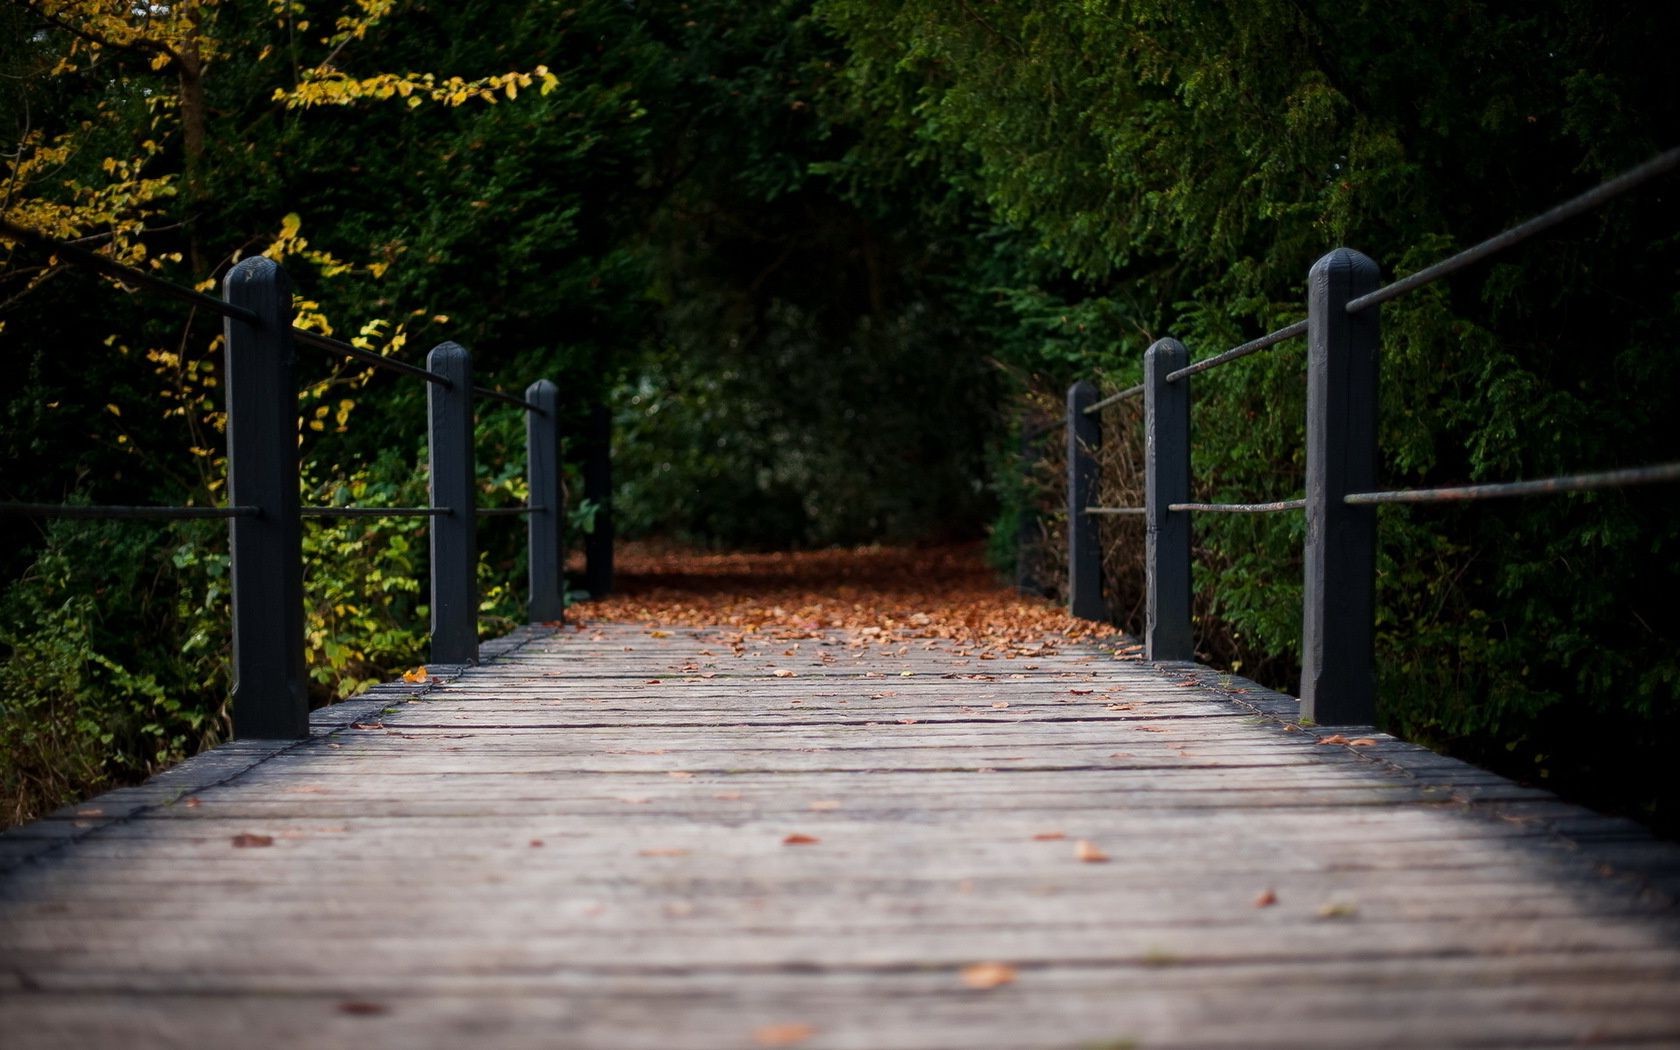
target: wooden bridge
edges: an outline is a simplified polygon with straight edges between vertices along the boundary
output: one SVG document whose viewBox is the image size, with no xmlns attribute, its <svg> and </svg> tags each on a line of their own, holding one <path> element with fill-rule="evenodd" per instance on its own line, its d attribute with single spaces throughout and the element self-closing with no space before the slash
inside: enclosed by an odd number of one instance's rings
<svg viewBox="0 0 1680 1050">
<path fill-rule="evenodd" d="M 317 714 L 307 741 L 229 743 L 153 779 L 0 836 L 0 1041 L 8 1048 L 113 1046 L 516 1046 L 717 1050 L 730 1047 L 1009 1048 L 1680 1045 L 1680 847 L 1384 735 L 1300 726 L 1294 700 L 1191 664 L 1150 664 L 1112 646 L 1049 644 L 988 661 L 947 640 L 885 650 L 848 631 L 787 638 L 622 626 L 524 629 L 485 648 L 483 665 L 392 684 Z"/>
</svg>

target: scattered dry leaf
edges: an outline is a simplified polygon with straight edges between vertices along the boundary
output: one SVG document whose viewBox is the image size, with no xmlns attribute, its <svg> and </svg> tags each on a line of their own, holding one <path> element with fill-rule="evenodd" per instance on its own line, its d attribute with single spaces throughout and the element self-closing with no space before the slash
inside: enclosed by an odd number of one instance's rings
<svg viewBox="0 0 1680 1050">
<path fill-rule="evenodd" d="M 1369 747 L 1379 745 L 1378 739 L 1367 737 L 1362 737 L 1349 740 L 1348 745 L 1354 747 Z"/>
<path fill-rule="evenodd" d="M 1080 861 L 1090 863 L 1100 863 L 1110 861 L 1109 856 L 1088 840 L 1081 839 L 1076 842 L 1075 849 L 1075 855 Z"/>
<path fill-rule="evenodd" d="M 426 683 L 429 679 L 429 673 L 426 667 L 422 666 L 402 673 L 402 678 L 405 682 L 414 683 Z"/>
<path fill-rule="evenodd" d="M 671 638 L 671 632 L 663 630 L 656 630 L 649 631 L 651 637 L 656 639 Z"/>
<path fill-rule="evenodd" d="M 1258 908 L 1270 907 L 1274 905 L 1278 902 L 1278 898 L 1274 890 L 1268 887 L 1259 893 L 1253 901 L 1253 905 Z"/>
<path fill-rule="evenodd" d="M 368 1016 L 384 1014 L 390 1011 L 386 1004 L 363 1000 L 346 1000 L 340 1002 L 337 1007 L 340 1013 L 359 1016 Z"/>
<path fill-rule="evenodd" d="M 1017 975 L 1016 967 L 1000 962 L 982 962 L 963 967 L 960 973 L 961 983 L 970 988 L 984 990 L 991 989 L 1015 982 Z"/>
<path fill-rule="evenodd" d="M 754 1039 L 757 1045 L 763 1047 L 781 1047 L 794 1046 L 807 1040 L 818 1031 L 812 1025 L 800 1023 L 783 1023 L 762 1026 L 755 1030 Z"/>
<path fill-rule="evenodd" d="M 188 808 L 197 808 L 202 804 L 200 799 L 196 797 L 189 797 L 184 801 L 184 805 Z"/>
<path fill-rule="evenodd" d="M 792 670 L 783 668 L 785 669 L 777 669 L 772 672 L 773 676 L 779 678 L 789 678 L 796 677 L 796 672 Z"/>
<path fill-rule="evenodd" d="M 529 846 L 532 848 L 539 848 L 544 846 L 545 844 L 544 840 L 534 838 L 529 841 Z"/>
<path fill-rule="evenodd" d="M 1034 834 L 1032 837 L 1034 841 L 1057 841 L 1065 839 L 1065 833 L 1060 831 L 1052 831 Z"/>
<path fill-rule="evenodd" d="M 1330 901 L 1321 905 L 1317 912 L 1319 917 L 1325 919 L 1340 919 L 1356 917 L 1358 911 L 1357 906 L 1351 902 L 1339 901 Z"/>
<path fill-rule="evenodd" d="M 251 848 L 268 847 L 273 845 L 274 837 L 270 835 L 247 833 L 241 833 L 231 837 L 231 844 L 236 848 Z"/>
<path fill-rule="evenodd" d="M 1317 743 L 1321 745 L 1349 744 L 1349 739 L 1342 734 L 1337 733 L 1320 738 Z"/>
<path fill-rule="evenodd" d="M 1008 702 L 1003 701 L 993 702 L 991 706 L 995 709 L 1006 709 L 1010 706 Z"/>
<path fill-rule="evenodd" d="M 787 846 L 816 844 L 820 842 L 819 838 L 799 833 L 793 833 L 788 835 L 782 840 L 782 844 Z"/>
</svg>

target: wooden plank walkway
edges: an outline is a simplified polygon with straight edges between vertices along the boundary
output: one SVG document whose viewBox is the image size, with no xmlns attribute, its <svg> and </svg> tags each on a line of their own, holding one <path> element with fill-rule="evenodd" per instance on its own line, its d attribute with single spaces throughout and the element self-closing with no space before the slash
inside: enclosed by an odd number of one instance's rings
<svg viewBox="0 0 1680 1050">
<path fill-rule="evenodd" d="M 521 631 L 487 649 L 488 662 L 423 686 L 396 683 L 317 715 L 315 737 L 293 746 L 224 746 L 156 778 L 0 837 L 0 1042 L 7 1048 L 115 1046 L 810 1048 L 1680 1046 L 1680 849 L 1454 761 L 1378 736 L 1373 747 L 1320 743 L 1326 732 L 1286 724 L 1292 701 L 1192 665 L 1149 666 L 1089 644 L 983 663 L 937 641 L 885 658 L 843 634 L 730 648 L 721 632 L 620 627 Z"/>
</svg>

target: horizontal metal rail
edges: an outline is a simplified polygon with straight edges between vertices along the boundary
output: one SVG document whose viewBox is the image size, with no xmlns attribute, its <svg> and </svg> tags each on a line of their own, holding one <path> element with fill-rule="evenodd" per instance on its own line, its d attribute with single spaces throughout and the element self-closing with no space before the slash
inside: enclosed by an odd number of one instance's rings
<svg viewBox="0 0 1680 1050">
<path fill-rule="evenodd" d="M 1173 382 L 1269 348 L 1285 341 L 1306 334 L 1308 322 L 1304 319 L 1217 355 L 1201 360 L 1169 373 L 1165 377 L 1166 382 Z"/>
<path fill-rule="evenodd" d="M 546 508 L 538 506 L 521 506 L 486 508 L 475 508 L 475 514 L 480 517 L 511 517 L 544 512 Z"/>
<path fill-rule="evenodd" d="M 340 340 L 293 326 L 291 334 L 294 342 L 310 347 L 338 353 L 373 366 L 417 377 L 447 389 L 452 387 L 451 382 L 445 377 L 424 368 L 386 357 L 372 351 L 359 348 Z"/>
<path fill-rule="evenodd" d="M 1094 414 L 1102 409 L 1126 399 L 1140 395 L 1145 391 L 1145 384 L 1139 384 L 1120 391 L 1083 408 L 1082 412 L 1087 415 Z"/>
<path fill-rule="evenodd" d="M 1514 482 L 1438 488 L 1398 490 L 1348 494 L 1343 501 L 1351 505 L 1448 503 L 1593 490 L 1680 481 L 1680 462 L 1642 467 Z"/>
<path fill-rule="evenodd" d="M 342 507 L 322 506 L 305 506 L 300 509 L 300 516 L 307 518 L 395 517 L 433 517 L 450 515 L 451 511 L 448 507 L 396 507 L 346 506 Z"/>
<path fill-rule="evenodd" d="M 2 502 L 0 506 L 0 516 L 43 518 L 89 519 L 134 519 L 167 520 L 221 519 L 259 516 L 259 508 L 252 506 L 212 507 L 94 505 L 69 505 L 13 502 Z"/>
<path fill-rule="evenodd" d="M 543 408 L 531 402 L 508 393 L 480 386 L 475 386 L 471 389 L 476 395 L 520 407 L 527 411 L 542 415 L 548 414 Z"/>
<path fill-rule="evenodd" d="M 106 258 L 84 248 L 63 242 L 0 218 L 0 232 L 34 246 L 61 256 L 79 265 L 116 279 L 253 325 L 258 323 L 258 318 L 253 312 L 220 299 Z"/>
<path fill-rule="evenodd" d="M 1519 225 L 1487 239 L 1444 260 L 1347 302 L 1345 309 L 1351 314 L 1390 300 L 1469 266 L 1491 255 L 1515 245 L 1562 222 L 1591 210 L 1653 178 L 1680 168 L 1680 147 L 1667 151 L 1610 180 Z"/>
<path fill-rule="evenodd" d="M 1168 510 L 1186 512 L 1251 514 L 1256 513 L 1268 513 L 1304 509 L 1306 504 L 1304 499 L 1260 503 L 1200 503 L 1186 502 L 1168 504 Z"/>
<path fill-rule="evenodd" d="M 1085 507 L 1083 513 L 1094 515 L 1142 515 L 1146 513 L 1146 508 L 1140 507 Z"/>
</svg>

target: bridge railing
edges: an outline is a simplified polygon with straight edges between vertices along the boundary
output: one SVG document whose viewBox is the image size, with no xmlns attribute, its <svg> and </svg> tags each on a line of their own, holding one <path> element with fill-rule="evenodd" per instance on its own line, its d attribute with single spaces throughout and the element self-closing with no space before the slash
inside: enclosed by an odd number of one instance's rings
<svg viewBox="0 0 1680 1050">
<path fill-rule="evenodd" d="M 1445 503 L 1680 481 L 1680 461 L 1512 482 L 1423 489 L 1378 489 L 1377 385 L 1380 348 L 1379 305 L 1416 290 L 1538 234 L 1680 166 L 1680 149 L 1672 149 L 1511 229 L 1387 285 L 1382 284 L 1375 261 L 1343 247 L 1320 258 L 1308 273 L 1307 318 L 1221 353 L 1192 363 L 1185 345 L 1170 337 L 1157 340 L 1144 354 L 1144 382 L 1105 396 L 1087 379 L 1071 385 L 1066 407 L 1068 605 L 1076 617 L 1107 620 L 1098 521 L 1106 515 L 1141 516 L 1145 524 L 1146 609 L 1144 642 L 1149 660 L 1193 659 L 1191 514 L 1305 512 L 1301 715 L 1324 725 L 1369 725 L 1376 720 L 1374 652 L 1377 505 L 1391 503 Z M 1191 501 L 1190 377 L 1306 335 L 1308 345 L 1305 491 L 1301 498 L 1263 503 L 1200 503 Z M 1143 399 L 1145 505 L 1096 506 L 1100 433 L 1098 411 L 1140 395 Z"/>
<path fill-rule="evenodd" d="M 474 384 L 470 353 L 452 341 L 433 348 L 423 369 L 293 325 L 292 285 L 280 264 L 261 256 L 242 260 L 227 273 L 218 299 L 0 219 L 0 233 L 135 287 L 217 313 L 224 321 L 227 506 L 87 506 L 3 502 L 0 516 L 184 520 L 222 517 L 229 521 L 232 622 L 232 728 L 236 738 L 289 739 L 307 737 L 309 706 L 305 665 L 302 523 L 304 518 L 367 517 L 424 517 L 429 523 L 431 663 L 457 665 L 478 661 L 477 519 L 515 514 L 527 518 L 528 570 L 527 616 L 531 622 L 557 622 L 564 616 L 565 496 L 562 479 L 559 389 L 548 378 L 535 380 L 521 397 Z M 299 414 L 295 348 L 301 345 L 423 380 L 428 384 L 428 504 L 420 507 L 302 506 L 298 446 Z M 478 507 L 475 500 L 474 399 L 510 404 L 525 411 L 528 503 L 509 507 Z M 604 439 L 597 433 L 589 468 L 596 487 L 609 484 Z M 590 577 L 604 589 L 610 581 L 610 564 L 591 566 Z"/>
</svg>

